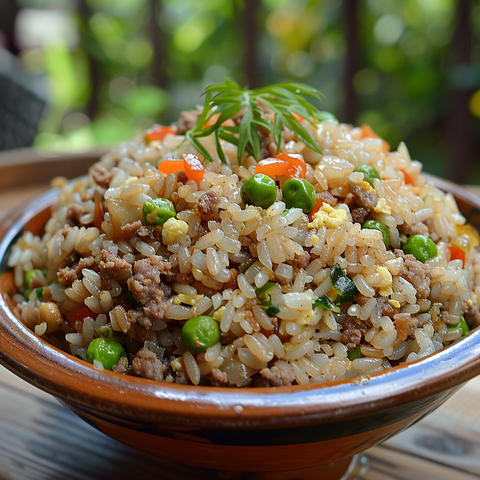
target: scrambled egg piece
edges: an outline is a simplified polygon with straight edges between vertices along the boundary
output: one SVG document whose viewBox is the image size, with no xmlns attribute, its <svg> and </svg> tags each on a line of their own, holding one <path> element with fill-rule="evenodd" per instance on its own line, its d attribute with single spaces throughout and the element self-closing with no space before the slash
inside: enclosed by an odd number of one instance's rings
<svg viewBox="0 0 480 480">
<path fill-rule="evenodd" d="M 382 266 L 378 266 L 380 267 L 377 267 L 376 272 L 380 274 L 382 280 L 380 285 L 379 292 L 380 295 L 385 297 L 393 293 L 392 284 L 392 276 L 388 269 Z"/>
<path fill-rule="evenodd" d="M 388 303 L 391 305 L 396 308 L 400 308 L 401 306 L 401 304 L 396 300 L 390 299 L 389 298 Z"/>
<path fill-rule="evenodd" d="M 162 240 L 165 245 L 169 245 L 175 243 L 180 239 L 181 235 L 186 235 L 188 231 L 188 224 L 185 222 L 172 217 L 170 218 L 164 223 L 162 233 Z"/>
<path fill-rule="evenodd" d="M 340 226 L 348 220 L 348 215 L 346 211 L 342 209 L 335 209 L 330 204 L 324 203 L 318 211 L 314 215 L 312 221 L 308 224 L 308 228 L 314 228 L 318 229 L 325 225 L 327 228 L 334 229 Z"/>
<path fill-rule="evenodd" d="M 177 358 L 173 360 L 170 364 L 171 367 L 173 371 L 177 371 L 182 370 L 183 366 L 183 358 L 181 357 L 177 357 Z"/>
<path fill-rule="evenodd" d="M 385 198 L 379 198 L 377 204 L 374 208 L 375 212 L 380 213 L 382 213 L 390 215 L 392 211 Z"/>
<path fill-rule="evenodd" d="M 304 311 L 299 317 L 295 319 L 295 322 L 300 325 L 310 325 L 310 324 L 315 318 L 315 314 L 312 308 L 311 310 Z"/>
<path fill-rule="evenodd" d="M 223 306 L 218 309 L 218 310 L 214 312 L 213 316 L 214 320 L 220 323 L 223 316 L 225 310 L 225 306 Z"/>
<path fill-rule="evenodd" d="M 173 300 L 173 304 L 177 305 L 184 304 L 193 306 L 194 305 L 200 301 L 204 296 L 199 294 L 195 295 L 177 294 L 179 295 L 174 296 L 172 302 Z"/>
</svg>

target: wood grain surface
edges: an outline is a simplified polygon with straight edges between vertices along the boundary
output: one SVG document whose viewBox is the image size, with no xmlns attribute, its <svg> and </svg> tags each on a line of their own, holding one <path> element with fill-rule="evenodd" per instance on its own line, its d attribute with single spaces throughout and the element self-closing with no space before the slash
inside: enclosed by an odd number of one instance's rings
<svg viewBox="0 0 480 480">
<path fill-rule="evenodd" d="M 102 479 L 129 480 L 136 479 L 183 480 L 248 480 L 251 474 L 229 473 L 174 465 L 136 451 L 109 438 L 81 420 L 52 397 L 18 378 L 0 366 L 0 480 L 64 480 Z M 358 460 L 349 480 L 471 480 L 480 478 L 480 376 L 462 388 L 438 410 L 407 430 L 377 447 L 369 450 Z M 50 179 L 58 175 L 71 177 L 84 173 L 100 152 L 93 152 L 85 157 L 46 158 L 29 151 L 0 154 L 0 219 L 6 211 L 48 188 Z M 468 187 L 478 195 L 480 187 Z"/>
</svg>

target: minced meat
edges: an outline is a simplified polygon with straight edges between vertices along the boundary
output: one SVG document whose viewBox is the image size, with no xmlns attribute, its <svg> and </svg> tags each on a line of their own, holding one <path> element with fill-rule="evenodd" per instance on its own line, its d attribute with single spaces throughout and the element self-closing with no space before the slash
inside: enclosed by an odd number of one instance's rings
<svg viewBox="0 0 480 480">
<path fill-rule="evenodd" d="M 356 346 L 360 344 L 363 337 L 368 330 L 368 326 L 360 319 L 348 316 L 343 323 L 342 334 L 340 341 L 350 350 L 354 349 Z"/>
<path fill-rule="evenodd" d="M 153 256 L 134 262 L 134 275 L 128 279 L 128 288 L 138 302 L 143 305 L 143 309 L 146 315 L 153 319 L 164 319 L 165 313 L 170 306 L 170 302 L 164 298 L 172 294 L 171 287 L 162 282 L 162 277 L 172 278 L 171 263 L 165 261 L 159 256 L 153 255 Z"/>
<path fill-rule="evenodd" d="M 145 348 L 141 348 L 136 354 L 132 362 L 132 369 L 135 374 L 141 377 L 163 382 L 164 378 L 164 374 L 166 370 L 166 366 L 158 359 L 155 353 Z"/>
<path fill-rule="evenodd" d="M 290 364 L 282 360 L 277 360 L 272 367 L 263 369 L 260 371 L 261 377 L 255 384 L 257 387 L 280 386 L 287 386 L 292 385 L 295 379 L 294 371 L 294 367 Z"/>
<path fill-rule="evenodd" d="M 221 200 L 220 196 L 213 190 L 207 190 L 202 196 L 198 202 L 197 207 L 198 213 L 202 220 L 209 221 L 218 220 L 218 214 L 219 210 L 218 206 Z"/>
<path fill-rule="evenodd" d="M 404 259 L 404 265 L 399 275 L 401 277 L 413 285 L 417 292 L 417 298 L 421 299 L 425 299 L 429 297 L 430 293 L 431 273 L 429 267 L 416 259 L 413 255 L 409 254 L 406 255 L 402 250 L 396 249 L 394 252 L 396 256 Z"/>
<path fill-rule="evenodd" d="M 355 200 L 356 206 L 364 208 L 369 212 L 374 209 L 378 202 L 378 197 L 376 193 L 373 189 L 366 188 L 363 184 L 356 184 L 348 180 L 348 185 L 351 192 Z"/>
<path fill-rule="evenodd" d="M 99 165 L 95 165 L 91 170 L 92 178 L 99 186 L 108 190 L 111 179 L 113 178 L 114 172 L 110 170 L 108 170 L 104 167 Z"/>
</svg>

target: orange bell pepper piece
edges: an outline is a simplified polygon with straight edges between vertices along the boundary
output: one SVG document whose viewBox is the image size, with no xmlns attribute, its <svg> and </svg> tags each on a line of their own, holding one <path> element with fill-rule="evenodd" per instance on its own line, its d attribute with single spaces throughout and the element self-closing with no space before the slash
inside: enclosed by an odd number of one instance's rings
<svg viewBox="0 0 480 480">
<path fill-rule="evenodd" d="M 87 317 L 91 317 L 95 320 L 98 315 L 97 314 L 93 312 L 85 306 L 77 309 L 73 311 L 66 315 L 67 322 L 73 327 L 77 321 L 83 321 Z"/>
</svg>

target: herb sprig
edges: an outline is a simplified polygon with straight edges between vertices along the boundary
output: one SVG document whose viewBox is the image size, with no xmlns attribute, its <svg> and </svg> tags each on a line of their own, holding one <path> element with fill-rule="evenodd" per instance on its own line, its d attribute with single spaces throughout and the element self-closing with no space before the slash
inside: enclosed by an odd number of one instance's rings
<svg viewBox="0 0 480 480">
<path fill-rule="evenodd" d="M 335 117 L 327 112 L 321 112 L 303 97 L 309 97 L 319 100 L 323 99 L 321 92 L 309 86 L 298 83 L 284 83 L 256 89 L 243 89 L 239 84 L 227 78 L 225 82 L 206 87 L 204 107 L 195 127 L 189 130 L 186 134 L 188 140 L 208 161 L 213 161 L 212 156 L 200 141 L 200 138 L 212 135 L 219 158 L 225 164 L 226 160 L 220 140 L 224 140 L 236 146 L 238 151 L 237 158 L 240 164 L 245 151 L 259 162 L 260 158 L 260 141 L 258 129 L 263 127 L 273 135 L 278 150 L 280 150 L 283 126 L 292 130 L 298 138 L 314 151 L 321 153 L 319 148 L 299 117 L 312 124 L 326 119 Z M 263 117 L 259 104 L 263 104 L 274 112 L 274 124 Z M 236 116 L 239 112 L 243 115 L 239 125 L 221 125 Z"/>
</svg>

